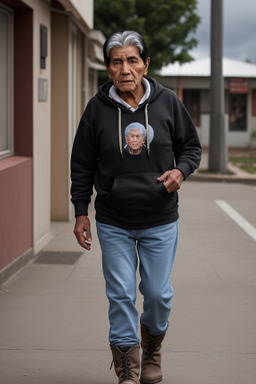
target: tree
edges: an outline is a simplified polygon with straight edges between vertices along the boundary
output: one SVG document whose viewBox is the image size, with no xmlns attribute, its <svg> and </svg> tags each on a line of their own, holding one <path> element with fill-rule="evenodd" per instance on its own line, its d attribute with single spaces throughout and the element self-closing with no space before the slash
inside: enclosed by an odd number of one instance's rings
<svg viewBox="0 0 256 384">
<path fill-rule="evenodd" d="M 197 0 L 123 0 L 119 1 L 115 0 L 94 0 L 94 28 L 101 30 L 106 37 L 117 31 L 130 30 L 137 30 L 143 37 L 148 46 L 151 60 L 150 69 L 151 74 L 161 69 L 161 67 L 175 61 L 182 63 L 194 60 L 188 52 L 197 45 L 197 41 L 191 34 L 195 31 L 200 19 L 196 12 Z"/>
</svg>

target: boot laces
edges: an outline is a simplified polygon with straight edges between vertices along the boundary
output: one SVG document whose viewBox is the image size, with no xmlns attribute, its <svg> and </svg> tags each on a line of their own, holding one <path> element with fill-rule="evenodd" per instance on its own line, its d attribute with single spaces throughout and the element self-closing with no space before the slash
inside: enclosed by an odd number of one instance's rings
<svg viewBox="0 0 256 384">
<path fill-rule="evenodd" d="M 151 340 L 150 344 L 148 346 L 147 350 L 145 351 L 147 356 L 146 356 L 145 360 L 151 360 L 156 361 L 155 357 L 154 356 L 155 350 L 156 352 L 155 344 L 154 340 Z"/>
<path fill-rule="evenodd" d="M 130 379 L 132 378 L 131 367 L 131 363 L 129 357 L 125 354 L 123 354 L 122 358 L 123 362 L 122 360 L 123 374 L 123 379 Z"/>
<path fill-rule="evenodd" d="M 122 379 L 130 379 L 132 378 L 131 367 L 131 363 L 129 357 L 125 354 L 123 354 L 121 358 L 122 358 Z M 114 363 L 114 360 L 112 360 L 112 362 L 110 366 L 110 370 L 111 370 Z"/>
</svg>

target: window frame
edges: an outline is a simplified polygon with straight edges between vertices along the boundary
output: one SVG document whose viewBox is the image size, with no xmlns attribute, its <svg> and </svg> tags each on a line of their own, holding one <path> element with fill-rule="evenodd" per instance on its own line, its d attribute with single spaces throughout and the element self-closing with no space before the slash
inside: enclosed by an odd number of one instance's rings
<svg viewBox="0 0 256 384">
<path fill-rule="evenodd" d="M 256 115 L 256 89 L 253 89 L 252 92 L 252 116 L 255 117 Z"/>
<path fill-rule="evenodd" d="M 14 135 L 13 112 L 14 108 L 13 107 L 13 75 L 14 77 L 13 70 L 13 41 L 14 37 L 13 30 L 13 12 L 10 8 L 6 7 L 2 4 L 0 4 L 0 12 L 7 15 L 7 24 L 8 22 L 7 29 L 7 58 L 6 56 L 7 63 L 7 67 L 6 73 L 2 74 L 7 78 L 7 86 L 5 92 L 6 94 L 2 96 L 7 98 L 7 107 L 6 122 L 3 123 L 6 125 L 7 145 L 5 149 L 0 150 L 0 160 L 7 157 L 14 155 Z"/>
</svg>

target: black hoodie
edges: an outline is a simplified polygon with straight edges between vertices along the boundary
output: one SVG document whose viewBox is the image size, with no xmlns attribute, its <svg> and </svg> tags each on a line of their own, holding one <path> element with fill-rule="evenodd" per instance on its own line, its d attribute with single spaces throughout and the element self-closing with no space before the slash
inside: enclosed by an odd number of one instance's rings
<svg viewBox="0 0 256 384">
<path fill-rule="evenodd" d="M 201 155 L 201 148 L 195 127 L 186 109 L 173 91 L 160 85 L 156 80 L 147 77 L 151 90 L 149 99 L 134 112 L 126 108 L 109 97 L 109 90 L 113 83 L 109 81 L 100 87 L 98 93 L 89 102 L 83 114 L 75 137 L 71 159 L 71 174 L 72 184 L 71 188 L 72 202 L 75 207 L 75 216 L 88 215 L 88 209 L 94 185 L 97 192 L 95 203 L 96 215 L 96 221 L 129 229 L 141 229 L 166 224 L 178 219 L 178 192 L 168 193 L 164 185 L 156 180 L 165 172 L 175 168 L 181 171 L 185 180 L 199 166 Z M 140 154 L 132 156 L 127 149 L 124 132 L 126 127 L 131 123 L 135 123 L 135 129 L 142 124 L 146 138 Z"/>
</svg>

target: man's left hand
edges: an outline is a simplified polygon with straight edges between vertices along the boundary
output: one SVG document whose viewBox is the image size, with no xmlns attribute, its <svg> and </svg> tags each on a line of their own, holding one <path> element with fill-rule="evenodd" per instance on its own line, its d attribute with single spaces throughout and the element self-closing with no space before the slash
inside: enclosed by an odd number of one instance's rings
<svg viewBox="0 0 256 384">
<path fill-rule="evenodd" d="M 168 194 L 169 193 L 179 190 L 184 179 L 184 177 L 181 171 L 177 169 L 172 169 L 174 170 L 169 170 L 163 173 L 157 180 L 161 182 L 164 182 L 164 185 L 167 190 Z"/>
</svg>

